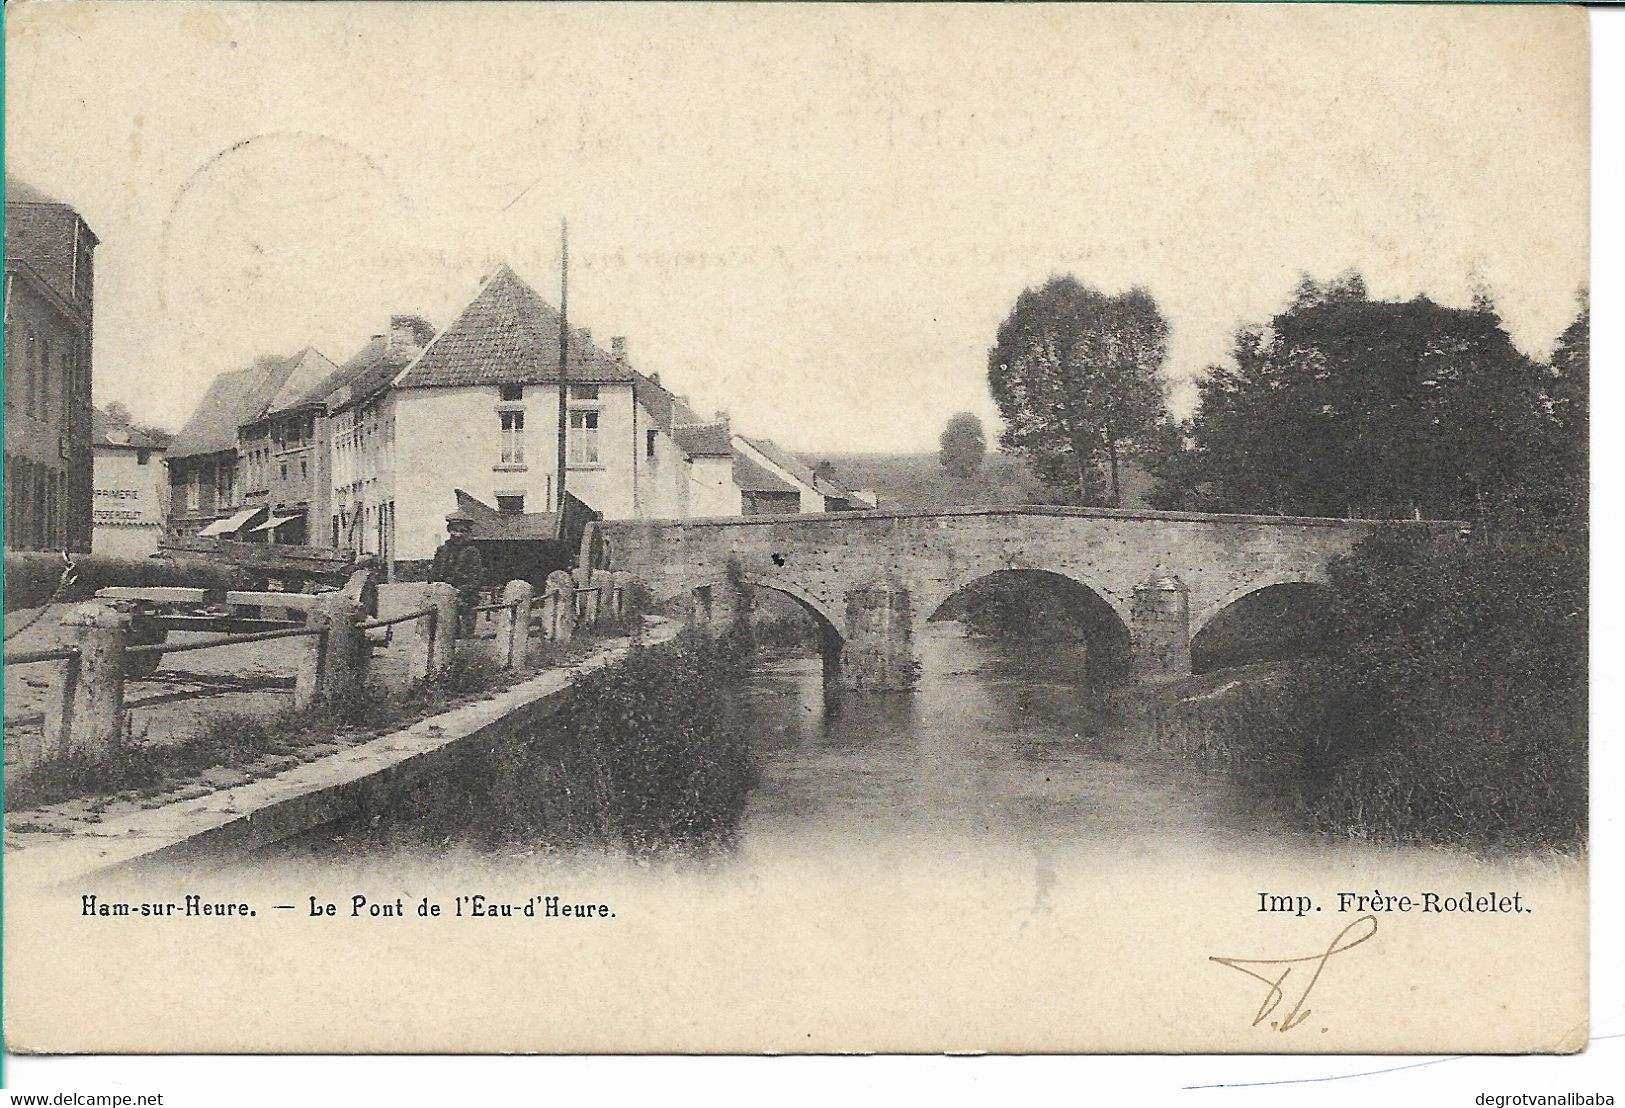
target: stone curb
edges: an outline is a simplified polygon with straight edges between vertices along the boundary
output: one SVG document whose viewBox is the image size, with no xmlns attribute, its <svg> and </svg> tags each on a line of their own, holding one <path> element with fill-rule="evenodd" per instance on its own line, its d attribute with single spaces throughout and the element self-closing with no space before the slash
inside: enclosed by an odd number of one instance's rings
<svg viewBox="0 0 1625 1108">
<path fill-rule="evenodd" d="M 223 864 L 370 807 L 380 806 L 452 760 L 463 743 L 475 739 L 498 740 L 547 718 L 576 673 L 601 667 L 627 655 L 632 643 L 623 639 L 566 670 L 549 670 L 484 700 L 423 719 L 409 727 L 242 786 L 105 820 L 68 839 L 39 833 L 39 840 L 5 852 L 6 885 L 64 886 L 117 871 L 122 875 L 179 862 L 204 861 Z M 681 629 L 673 623 L 648 629 L 644 641 L 650 645 L 671 641 Z"/>
</svg>

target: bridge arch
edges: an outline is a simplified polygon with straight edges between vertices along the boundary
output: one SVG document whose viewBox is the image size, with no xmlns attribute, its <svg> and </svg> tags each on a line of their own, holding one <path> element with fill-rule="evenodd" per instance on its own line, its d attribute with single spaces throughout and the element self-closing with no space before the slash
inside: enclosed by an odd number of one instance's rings
<svg viewBox="0 0 1625 1108">
<path fill-rule="evenodd" d="M 751 589 L 759 589 L 778 593 L 794 601 L 799 608 L 809 614 L 820 627 L 838 640 L 842 638 L 841 622 L 827 602 L 798 584 L 761 575 L 746 573 L 737 580 Z M 659 591 L 655 598 L 657 604 L 666 605 L 679 600 L 691 602 L 701 590 L 708 590 L 720 602 L 725 593 L 735 589 L 735 583 L 724 576 L 704 576 Z"/>
<path fill-rule="evenodd" d="M 1128 598 L 1091 573 L 1068 567 L 1039 564 L 1026 565 L 1011 561 L 1002 561 L 959 572 L 938 586 L 924 590 L 916 599 L 923 619 L 930 620 L 951 599 L 981 581 L 1006 575 L 1013 577 L 1023 575 L 1059 582 L 1090 595 L 1111 611 L 1126 632 L 1130 625 L 1131 613 Z"/>
<path fill-rule="evenodd" d="M 1133 641 L 1130 625 L 1111 597 L 1098 587 L 1065 570 L 1007 566 L 965 575 L 947 595 L 933 595 L 918 607 L 925 620 L 969 617 L 973 626 L 978 623 L 991 630 L 1012 629 L 1041 638 L 1046 625 L 1068 627 L 1083 640 L 1090 679 L 1114 683 L 1127 674 Z M 1011 586 L 1015 591 L 1001 594 L 1001 586 Z"/>
<path fill-rule="evenodd" d="M 1326 583 L 1306 576 L 1254 584 L 1239 590 L 1224 603 L 1194 622 L 1190 648 L 1193 671 L 1198 673 L 1255 662 L 1284 660 L 1314 649 L 1317 641 L 1312 617 Z"/>
<path fill-rule="evenodd" d="M 687 618 L 700 624 L 732 617 L 740 599 L 732 594 L 739 583 L 748 589 L 771 592 L 786 597 L 812 619 L 817 631 L 817 644 L 824 671 L 826 690 L 839 690 L 843 650 L 846 644 L 845 634 L 826 602 L 798 584 L 761 575 L 745 573 L 733 581 L 725 577 L 709 576 L 691 581 L 657 595 L 657 603 L 664 605 L 681 600 L 687 606 Z"/>
<path fill-rule="evenodd" d="M 1326 584 L 1324 578 L 1316 574 L 1302 571 L 1289 571 L 1252 579 L 1234 587 L 1193 615 L 1191 622 L 1191 635 L 1195 635 L 1208 626 L 1219 614 L 1250 595 L 1273 587 L 1285 585 L 1298 585 L 1322 587 Z"/>
</svg>

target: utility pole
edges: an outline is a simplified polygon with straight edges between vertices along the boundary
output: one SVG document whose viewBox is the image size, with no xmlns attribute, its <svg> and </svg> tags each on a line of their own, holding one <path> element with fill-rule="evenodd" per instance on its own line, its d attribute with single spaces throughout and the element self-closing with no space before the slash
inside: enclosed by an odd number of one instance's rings
<svg viewBox="0 0 1625 1108">
<path fill-rule="evenodd" d="M 558 413 L 556 508 L 558 515 L 558 535 L 561 540 L 565 538 L 564 519 L 567 461 L 568 406 L 568 258 L 567 219 L 561 219 L 561 279 L 558 386 L 559 390 Z"/>
</svg>

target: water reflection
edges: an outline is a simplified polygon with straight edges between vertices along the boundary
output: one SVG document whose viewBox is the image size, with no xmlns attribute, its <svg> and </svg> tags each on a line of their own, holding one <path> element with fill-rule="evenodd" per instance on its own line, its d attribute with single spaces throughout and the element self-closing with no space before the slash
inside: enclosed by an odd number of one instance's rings
<svg viewBox="0 0 1625 1108">
<path fill-rule="evenodd" d="M 762 666 L 742 688 L 734 704 L 740 723 L 750 729 L 762 761 L 763 779 L 747 815 L 743 841 L 747 848 L 801 839 L 808 848 L 825 839 L 891 844 L 933 837 L 1136 849 L 1222 840 L 1279 839 L 1285 822 L 1248 790 L 1218 775 L 1127 756 L 1120 736 L 1088 686 L 1083 645 L 1070 643 L 1004 644 L 965 635 L 956 623 L 929 624 L 916 638 L 923 676 L 914 693 L 848 694 L 833 708 L 825 708 L 820 665 L 815 658 L 782 660 Z"/>
</svg>

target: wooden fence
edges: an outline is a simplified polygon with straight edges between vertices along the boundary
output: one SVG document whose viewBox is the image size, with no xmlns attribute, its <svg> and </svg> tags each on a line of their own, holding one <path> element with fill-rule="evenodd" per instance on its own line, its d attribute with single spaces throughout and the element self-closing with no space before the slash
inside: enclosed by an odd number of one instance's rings
<svg viewBox="0 0 1625 1108">
<path fill-rule="evenodd" d="M 131 642 L 132 605 L 157 599 L 128 588 L 106 588 L 95 600 L 75 607 L 62 619 L 74 642 L 62 648 L 4 654 L 4 666 L 51 665 L 56 668 L 47 693 L 42 734 L 18 743 L 16 768 L 25 772 L 41 762 L 74 754 L 94 759 L 113 749 L 125 732 L 125 685 L 146 678 L 157 667 L 151 657 L 281 639 L 299 639 L 303 645 L 295 665 L 294 706 L 301 710 L 348 694 L 366 680 L 371 644 L 387 640 L 394 627 L 410 627 L 408 681 L 424 681 L 447 671 L 460 648 L 474 641 L 460 638 L 458 592 L 448 583 L 426 585 L 423 608 L 386 619 L 366 619 L 355 597 L 344 592 L 311 595 L 284 594 L 304 612 L 303 626 L 216 636 L 180 643 Z M 497 602 L 477 607 L 474 614 L 495 616 L 497 663 L 507 669 L 525 666 L 533 633 L 548 641 L 568 642 L 578 629 L 624 615 L 627 593 L 625 575 L 594 575 L 600 579 L 579 587 L 571 574 L 559 570 L 548 579 L 546 591 L 538 598 L 529 582 L 508 582 Z"/>
</svg>

